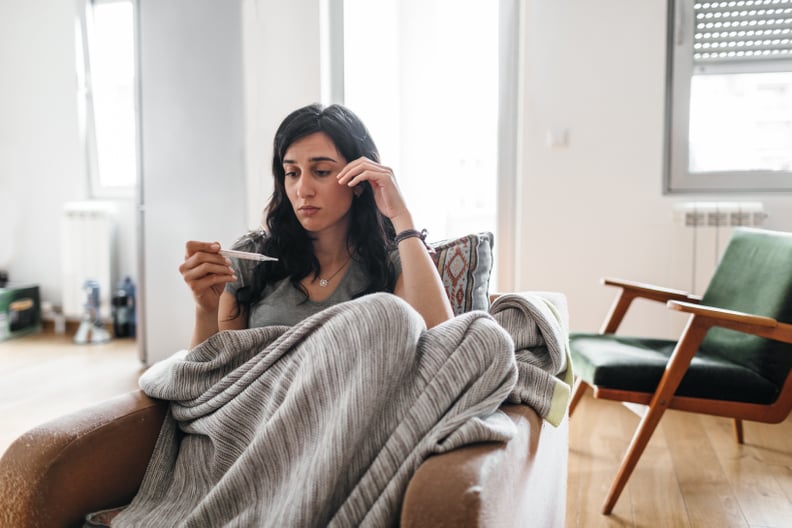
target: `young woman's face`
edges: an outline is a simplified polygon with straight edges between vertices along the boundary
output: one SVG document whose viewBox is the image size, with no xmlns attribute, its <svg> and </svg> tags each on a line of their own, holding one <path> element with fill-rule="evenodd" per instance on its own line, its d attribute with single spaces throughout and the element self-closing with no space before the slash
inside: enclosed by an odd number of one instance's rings
<svg viewBox="0 0 792 528">
<path fill-rule="evenodd" d="M 284 187 L 299 223 L 309 232 L 316 233 L 331 228 L 348 229 L 348 215 L 353 199 L 353 190 L 337 182 L 336 176 L 348 163 L 339 152 L 330 137 L 322 132 L 317 132 L 297 140 L 288 147 L 283 158 L 283 167 L 285 174 Z"/>
</svg>

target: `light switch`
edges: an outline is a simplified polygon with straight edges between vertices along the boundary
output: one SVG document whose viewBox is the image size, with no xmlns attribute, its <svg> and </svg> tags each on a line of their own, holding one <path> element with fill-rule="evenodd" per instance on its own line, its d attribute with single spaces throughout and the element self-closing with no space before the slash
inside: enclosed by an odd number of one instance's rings
<svg viewBox="0 0 792 528">
<path fill-rule="evenodd" d="M 554 128 L 548 130 L 546 134 L 546 143 L 548 148 L 566 148 L 569 144 L 569 129 L 565 128 Z"/>
</svg>

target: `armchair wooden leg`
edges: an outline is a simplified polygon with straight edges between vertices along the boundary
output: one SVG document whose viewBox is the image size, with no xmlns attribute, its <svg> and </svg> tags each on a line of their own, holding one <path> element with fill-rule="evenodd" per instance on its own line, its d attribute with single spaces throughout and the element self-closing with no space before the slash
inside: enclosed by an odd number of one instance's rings
<svg viewBox="0 0 792 528">
<path fill-rule="evenodd" d="M 733 424 L 733 428 L 736 440 L 738 444 L 743 444 L 744 442 L 743 427 L 743 423 L 741 419 L 734 419 Z"/>
<path fill-rule="evenodd" d="M 611 513 L 617 501 L 637 463 L 666 409 L 665 404 L 659 404 L 654 406 L 650 406 L 640 423 L 626 452 L 620 467 L 608 493 L 607 497 L 603 505 L 602 513 L 608 515 Z"/>
<path fill-rule="evenodd" d="M 690 318 L 680 340 L 671 356 L 646 413 L 641 420 L 626 453 L 603 506 L 603 514 L 607 515 L 611 513 L 613 508 L 662 416 L 667 408 L 669 401 L 679 385 L 698 347 L 711 324 L 706 320 L 699 324 L 695 315 Z"/>
<path fill-rule="evenodd" d="M 569 416 L 571 417 L 577 405 L 582 397 L 589 386 L 585 381 L 578 377 L 574 385 L 569 405 Z"/>
</svg>

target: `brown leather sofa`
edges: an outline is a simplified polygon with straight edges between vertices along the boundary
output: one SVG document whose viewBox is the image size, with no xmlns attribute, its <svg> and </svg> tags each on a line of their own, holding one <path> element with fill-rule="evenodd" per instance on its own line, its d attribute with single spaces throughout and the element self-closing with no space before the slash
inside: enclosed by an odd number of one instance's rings
<svg viewBox="0 0 792 528">
<path fill-rule="evenodd" d="M 168 406 L 137 391 L 129 393 L 38 426 L 16 440 L 0 460 L 0 526 L 17 528 L 81 526 L 87 513 L 128 503 L 138 489 Z M 523 405 L 503 405 L 503 409 L 517 425 L 518 434 L 507 443 L 486 443 L 471 445 L 427 459 L 413 476 L 406 491 L 401 514 L 401 527 L 529 526 L 546 527 L 565 526 L 568 426 L 567 419 L 557 428 L 541 420 L 531 408 Z"/>
<path fill-rule="evenodd" d="M 127 504 L 139 488 L 167 409 L 166 402 L 153 400 L 136 390 L 38 426 L 17 439 L 0 459 L 0 527 L 25 528 L 82 526 L 86 513 Z M 565 526 L 568 447 L 568 417 L 557 428 L 544 421 L 529 406 L 504 404 L 501 408 L 516 424 L 517 434 L 507 443 L 494 442 L 470 445 L 428 458 L 418 469 L 409 483 L 403 500 L 400 523 L 401 527 L 541 527 L 561 527 Z M 555 292 L 530 292 L 552 301 L 563 318 L 564 327 L 568 328 L 568 313 L 565 295 Z"/>
</svg>

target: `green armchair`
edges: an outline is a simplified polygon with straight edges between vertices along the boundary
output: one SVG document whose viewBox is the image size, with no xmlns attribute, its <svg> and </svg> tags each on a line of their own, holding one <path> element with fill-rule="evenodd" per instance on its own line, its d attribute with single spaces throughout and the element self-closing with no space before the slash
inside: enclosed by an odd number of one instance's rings
<svg viewBox="0 0 792 528">
<path fill-rule="evenodd" d="M 702 298 L 684 292 L 634 282 L 606 279 L 604 283 L 621 289 L 599 334 L 570 334 L 570 348 L 577 378 L 570 406 L 570 417 L 586 390 L 591 387 L 595 398 L 648 405 L 603 505 L 603 514 L 610 514 L 665 410 L 673 409 L 733 418 L 737 442 L 743 442 L 742 419 L 775 424 L 784 421 L 792 407 L 792 234 L 758 229 L 737 228 Z M 679 341 L 619 336 L 615 334 L 632 301 L 637 297 L 665 303 L 671 309 L 691 314 Z"/>
</svg>

